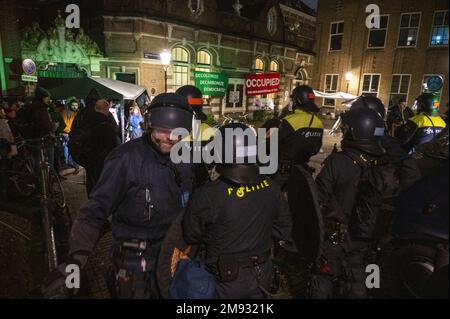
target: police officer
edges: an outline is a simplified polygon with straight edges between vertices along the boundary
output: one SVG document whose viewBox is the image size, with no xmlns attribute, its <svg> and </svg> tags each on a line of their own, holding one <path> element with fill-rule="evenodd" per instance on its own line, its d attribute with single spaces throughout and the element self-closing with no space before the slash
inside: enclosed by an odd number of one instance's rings
<svg viewBox="0 0 450 319">
<path fill-rule="evenodd" d="M 191 130 L 193 113 L 185 98 L 177 94 L 164 93 L 155 97 L 151 103 L 146 118 L 146 125 L 148 132 L 142 137 L 117 147 L 106 159 L 102 174 L 91 195 L 91 199 L 79 209 L 71 231 L 70 242 L 69 263 L 74 263 L 83 268 L 93 251 L 101 230 L 107 219 L 112 215 L 113 257 L 117 280 L 116 284 L 118 296 L 122 298 L 145 298 L 157 296 L 154 277 L 155 262 L 159 252 L 160 245 L 171 223 L 186 204 L 189 196 L 191 179 L 191 167 L 186 164 L 173 164 L 169 155 L 172 148 L 178 141 L 171 136 L 171 131 L 176 128 Z M 65 263 L 59 267 L 60 274 L 65 274 Z M 46 296 L 53 293 L 51 285 L 46 292 Z"/>
<path fill-rule="evenodd" d="M 286 184 L 286 180 L 292 165 L 300 164 L 310 170 L 307 164 L 312 156 L 316 155 L 320 150 L 322 145 L 323 131 L 323 124 L 317 115 L 319 109 L 314 102 L 315 98 L 313 88 L 303 85 L 294 89 L 292 95 L 294 112 L 281 120 L 279 131 L 279 162 L 280 162 L 278 174 L 276 178 L 284 190 Z"/>
<path fill-rule="evenodd" d="M 208 118 L 203 111 L 203 96 L 201 91 L 197 87 L 190 85 L 186 85 L 177 89 L 176 93 L 186 98 L 189 104 L 192 108 L 194 112 L 196 120 L 200 122 L 200 127 L 194 125 L 191 136 L 185 140 L 190 142 L 192 151 L 202 151 L 196 148 L 195 144 L 191 143 L 194 141 L 200 142 L 200 146 L 204 149 L 208 143 L 213 139 L 216 130 L 204 122 Z M 194 183 L 193 187 L 196 188 L 205 183 L 209 177 L 208 167 L 203 163 L 197 163 L 193 165 L 194 173 Z"/>
<path fill-rule="evenodd" d="M 244 129 L 252 138 L 246 139 L 244 135 L 236 134 L 231 142 L 229 151 L 233 152 L 233 163 L 225 163 L 225 152 L 222 153 L 221 160 L 216 160 L 215 170 L 221 176 L 214 181 L 209 181 L 194 193 L 183 220 L 184 237 L 189 244 L 206 244 L 206 262 L 209 271 L 216 275 L 218 297 L 239 299 L 244 298 L 264 298 L 270 286 L 272 275 L 272 267 L 270 259 L 270 250 L 274 241 L 290 239 L 291 223 L 289 208 L 278 186 L 269 178 L 260 175 L 259 168 L 252 159 L 256 159 L 256 134 L 244 124 L 233 123 L 220 128 L 221 145 L 226 145 L 225 136 L 226 130 Z"/>
<path fill-rule="evenodd" d="M 391 163 L 397 167 L 399 176 L 401 177 L 402 187 L 406 187 L 412 184 L 420 178 L 420 172 L 415 160 L 408 155 L 398 140 L 389 134 L 387 129 L 386 129 L 383 136 L 380 136 L 380 142 L 382 146 L 386 151 L 386 155 Z M 351 105 L 351 110 L 368 108 L 378 113 L 380 117 L 384 120 L 386 115 L 386 110 L 384 105 L 380 99 L 374 96 L 366 96 L 362 95 L 355 100 Z"/>
<path fill-rule="evenodd" d="M 343 120 L 343 139 L 341 143 L 342 151 L 334 152 L 325 160 L 324 165 L 316 180 L 324 220 L 325 234 L 323 256 L 318 265 L 317 285 L 313 293 L 315 298 L 365 298 L 367 294 L 365 284 L 365 268 L 367 264 L 365 258 L 369 248 L 369 240 L 372 235 L 365 233 L 373 227 L 373 220 L 364 218 L 360 222 L 355 216 L 354 207 L 357 201 L 360 182 L 371 176 L 381 176 L 377 173 L 381 168 L 385 151 L 381 145 L 380 138 L 385 132 L 384 123 L 381 117 L 373 110 L 366 108 L 357 108 L 345 113 Z M 377 186 L 381 194 L 394 184 L 383 180 Z"/>
<path fill-rule="evenodd" d="M 399 138 L 402 142 L 406 151 L 412 155 L 415 151 L 415 146 L 429 142 L 433 139 L 446 127 L 446 122 L 438 115 L 438 109 L 434 96 L 430 93 L 423 93 L 417 98 L 418 114 L 408 120 L 408 122 L 400 129 Z"/>
</svg>

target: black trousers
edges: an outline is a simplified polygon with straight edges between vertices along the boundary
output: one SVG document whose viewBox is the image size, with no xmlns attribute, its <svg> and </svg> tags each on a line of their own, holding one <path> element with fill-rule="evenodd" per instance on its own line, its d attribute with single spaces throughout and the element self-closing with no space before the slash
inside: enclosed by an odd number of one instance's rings
<svg viewBox="0 0 450 319">
<path fill-rule="evenodd" d="M 259 281 L 256 269 L 254 267 L 240 268 L 238 278 L 232 282 L 225 283 L 218 281 L 216 284 L 218 298 L 223 299 L 263 299 L 267 296 L 261 288 L 268 292 L 272 283 L 273 270 L 271 261 L 269 260 L 260 265 L 261 277 Z"/>
<path fill-rule="evenodd" d="M 91 166 L 85 168 L 86 172 L 86 189 L 88 197 L 89 198 L 92 191 L 99 179 L 103 168 L 102 166 Z"/>
</svg>

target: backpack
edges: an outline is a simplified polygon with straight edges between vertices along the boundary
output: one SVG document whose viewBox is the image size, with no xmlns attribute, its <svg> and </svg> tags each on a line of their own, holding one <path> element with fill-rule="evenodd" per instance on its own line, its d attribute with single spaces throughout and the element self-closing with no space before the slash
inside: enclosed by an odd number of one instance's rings
<svg viewBox="0 0 450 319">
<path fill-rule="evenodd" d="M 394 202 L 398 192 L 400 183 L 396 168 L 389 163 L 363 165 L 356 161 L 361 168 L 361 172 L 357 180 L 357 190 L 354 203 L 349 222 L 349 229 L 352 239 L 366 240 L 379 239 L 389 231 L 390 226 L 395 206 Z"/>
<path fill-rule="evenodd" d="M 69 152 L 75 162 L 83 167 L 87 167 L 93 154 L 95 153 L 95 149 L 90 142 L 93 131 L 89 122 L 88 117 L 89 110 L 85 109 L 79 111 L 75 118 L 70 131 L 69 135 L 69 139 L 68 146 Z"/>
<path fill-rule="evenodd" d="M 204 263 L 196 260 L 184 259 L 179 261 L 175 275 L 173 279 L 169 290 L 170 298 L 173 299 L 213 299 L 217 298 L 215 279 L 213 275 L 207 270 Z"/>
</svg>

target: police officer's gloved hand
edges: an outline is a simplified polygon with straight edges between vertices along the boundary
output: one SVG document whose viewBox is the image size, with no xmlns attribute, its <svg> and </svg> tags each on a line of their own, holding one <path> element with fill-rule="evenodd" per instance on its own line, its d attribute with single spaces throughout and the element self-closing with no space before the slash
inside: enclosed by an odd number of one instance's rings
<svg viewBox="0 0 450 319">
<path fill-rule="evenodd" d="M 42 293 L 44 298 L 61 299 L 67 299 L 75 296 L 80 292 L 80 287 L 76 287 L 76 282 L 81 280 L 81 271 L 84 267 L 86 265 L 88 256 L 81 254 L 75 254 L 72 256 L 67 258 L 66 262 L 61 264 L 47 275 L 42 286 Z"/>
</svg>

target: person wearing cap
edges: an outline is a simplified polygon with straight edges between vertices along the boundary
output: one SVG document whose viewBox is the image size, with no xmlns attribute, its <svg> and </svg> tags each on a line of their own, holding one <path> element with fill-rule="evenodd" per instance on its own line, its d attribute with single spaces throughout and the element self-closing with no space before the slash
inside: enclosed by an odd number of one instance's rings
<svg viewBox="0 0 450 319">
<path fill-rule="evenodd" d="M 30 136 L 30 138 L 41 138 L 53 134 L 53 129 L 54 127 L 49 114 L 48 109 L 51 103 L 51 97 L 50 92 L 45 89 L 41 87 L 37 87 L 35 92 L 35 96 L 31 106 L 31 122 L 34 126 L 33 131 L 33 136 Z"/>
<path fill-rule="evenodd" d="M 285 189 L 289 173 L 291 166 L 299 164 L 310 170 L 312 169 L 308 166 L 309 159 L 318 153 L 322 147 L 323 129 L 323 124 L 317 114 L 319 109 L 315 103 L 315 96 L 312 88 L 305 85 L 301 85 L 294 89 L 291 97 L 293 101 L 293 113 L 283 118 L 280 125 L 278 134 L 279 144 L 279 170 L 276 178 L 284 189 Z"/>
<path fill-rule="evenodd" d="M 215 138 L 221 146 L 221 154 L 214 159 L 214 169 L 218 175 L 214 181 L 209 181 L 194 192 L 183 220 L 183 232 L 185 240 L 191 244 L 204 244 L 206 248 L 206 263 L 208 271 L 215 275 L 217 296 L 224 299 L 266 298 L 272 279 L 272 266 L 270 258 L 270 249 L 275 241 L 287 240 L 291 239 L 291 218 L 288 205 L 277 183 L 260 173 L 256 160 L 257 154 L 256 133 L 247 126 L 239 123 L 232 123 L 220 128 Z"/>
<path fill-rule="evenodd" d="M 170 225 L 186 205 L 190 194 L 191 169 L 189 164 L 175 164 L 171 161 L 170 154 L 172 148 L 180 139 L 171 135 L 172 131 L 177 128 L 183 128 L 189 132 L 192 128 L 193 111 L 184 97 L 173 93 L 164 93 L 155 97 L 151 103 L 145 117 L 146 133 L 141 137 L 119 146 L 110 153 L 105 161 L 102 173 L 88 200 L 78 211 L 71 230 L 69 257 L 66 263 L 59 266 L 57 270 L 50 275 L 44 290 L 44 295 L 49 297 L 58 293 L 61 289 L 66 292 L 64 282 L 66 264 L 78 264 L 83 269 L 101 234 L 102 228 L 110 216 L 113 241 L 112 252 L 115 274 L 116 293 L 118 298 L 155 298 L 159 295 L 156 287 L 155 268 L 161 244 Z"/>
</svg>

